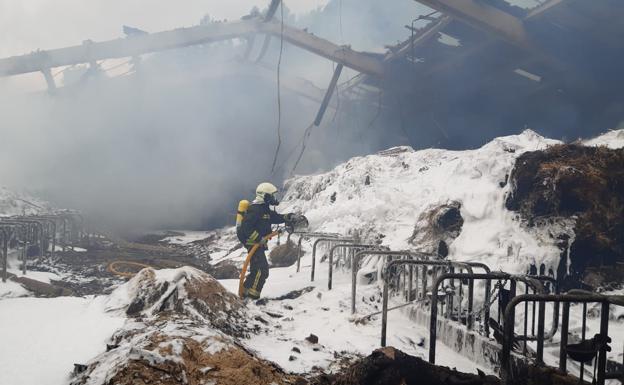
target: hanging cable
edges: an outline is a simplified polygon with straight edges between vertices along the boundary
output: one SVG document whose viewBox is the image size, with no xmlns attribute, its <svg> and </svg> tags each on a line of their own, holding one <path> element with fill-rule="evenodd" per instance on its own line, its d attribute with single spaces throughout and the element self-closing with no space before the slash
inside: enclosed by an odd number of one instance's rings
<svg viewBox="0 0 624 385">
<path fill-rule="evenodd" d="M 343 25 L 342 18 L 342 7 L 343 3 L 342 0 L 339 0 L 339 33 L 340 31 L 341 44 L 344 44 Z"/>
<path fill-rule="evenodd" d="M 376 112 L 374 116 L 371 120 L 368 125 L 368 129 L 370 130 L 371 129 L 373 125 L 379 117 L 381 113 L 383 100 L 383 89 L 379 91 L 378 103 Z"/>
<path fill-rule="evenodd" d="M 107 72 L 116 69 L 125 65 L 129 64 L 133 59 L 129 59 L 127 60 L 116 64 L 104 69 L 103 67 L 102 71 Z"/>
<path fill-rule="evenodd" d="M 284 19 L 283 0 L 280 3 L 280 14 L 281 18 L 280 37 L 280 47 L 278 60 L 277 67 L 277 100 L 278 112 L 277 135 L 278 142 L 277 144 L 271 169 L 271 173 L 275 173 L 275 168 L 278 158 L 281 145 L 281 81 L 280 77 L 282 56 L 283 55 L 284 35 Z"/>
<path fill-rule="evenodd" d="M 383 98 L 384 92 L 383 94 L 383 89 L 380 89 L 378 99 L 378 103 L 375 115 L 372 118 L 369 122 L 367 126 L 367 130 L 370 131 L 377 120 L 381 114 Z M 361 143 L 363 137 L 363 132 L 360 130 L 359 138 Z"/>
<path fill-rule="evenodd" d="M 74 64 L 69 66 L 68 66 L 63 69 L 60 70 L 53 74 L 52 76 L 55 78 L 59 75 L 60 75 L 71 69 L 75 68 L 76 66 L 76 64 Z"/>
<path fill-rule="evenodd" d="M 304 134 L 301 151 L 297 160 L 291 172 L 291 176 L 296 169 L 306 149 L 307 141 L 310 137 L 311 131 L 314 126 L 320 127 L 327 108 L 331 100 L 332 96 L 335 91 L 338 84 L 338 81 L 344 67 L 342 63 L 339 63 L 334 70 L 334 72 L 331 80 L 320 107 L 315 118 L 313 122 L 306 130 Z"/>
<path fill-rule="evenodd" d="M 307 129 L 306 129 L 300 139 L 290 150 L 284 158 L 280 164 L 280 166 L 276 168 L 275 172 L 273 175 L 277 174 L 278 172 L 284 169 L 287 163 L 295 153 L 298 148 L 303 145 L 304 142 L 307 134 Z"/>
<path fill-rule="evenodd" d="M 339 88 L 337 87 L 335 92 L 336 94 L 336 107 L 335 112 L 332 118 L 332 123 L 334 123 L 335 122 L 340 109 L 340 102 L 341 104 L 340 97 Z M 339 129 L 339 127 L 336 128 Z"/>
<path fill-rule="evenodd" d="M 306 149 L 307 143 L 308 140 L 311 134 L 312 128 L 313 128 L 315 124 L 313 123 L 305 129 L 303 139 L 301 147 L 301 150 L 295 163 L 291 171 L 289 176 L 292 176 L 296 170 L 303 156 Z"/>
</svg>

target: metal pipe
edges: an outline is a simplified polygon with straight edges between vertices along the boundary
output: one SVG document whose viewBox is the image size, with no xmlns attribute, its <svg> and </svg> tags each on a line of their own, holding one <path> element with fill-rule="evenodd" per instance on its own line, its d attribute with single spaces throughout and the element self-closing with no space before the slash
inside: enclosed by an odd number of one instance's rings
<svg viewBox="0 0 624 385">
<path fill-rule="evenodd" d="M 333 257 L 336 250 L 340 248 L 341 250 L 357 248 L 373 248 L 377 245 L 365 244 L 344 243 L 340 243 L 335 245 L 330 249 L 329 256 L 329 261 L 328 284 L 328 290 L 332 290 L 333 268 Z"/>
<path fill-rule="evenodd" d="M 32 243 L 34 244 L 39 243 L 39 257 L 43 258 L 44 254 L 43 253 L 44 246 L 43 242 L 44 234 L 43 227 L 42 223 L 38 221 L 20 217 L 11 217 L 10 220 L 18 222 L 28 223 L 32 225 L 37 228 L 37 235 L 33 231 Z M 26 268 L 25 268 L 27 256 L 27 249 L 22 260 L 23 266 L 23 274 L 26 275 Z"/>
<path fill-rule="evenodd" d="M 538 304 L 538 323 L 537 340 L 536 359 L 536 363 L 541 366 L 544 362 L 543 360 L 544 340 L 544 334 L 545 312 L 545 302 L 541 301 Z"/>
<path fill-rule="evenodd" d="M 453 302 L 455 292 L 454 281 L 454 279 L 451 279 L 450 282 L 451 291 L 450 295 L 447 289 L 446 301 L 445 299 L 446 309 L 445 316 L 447 319 L 452 317 L 452 311 L 454 307 L 454 300 Z M 454 266 L 450 266 L 448 270 L 449 273 L 454 274 L 455 272 Z M 460 272 L 461 274 L 461 269 Z"/>
<path fill-rule="evenodd" d="M 605 382 L 605 378 L 607 355 L 607 350 L 604 344 L 598 353 L 597 372 L 597 385 L 603 385 Z M 609 316 L 609 303 L 603 301 L 601 309 L 600 334 L 604 341 L 606 346 L 606 340 L 608 336 Z"/>
<path fill-rule="evenodd" d="M 421 297 L 424 298 L 426 297 L 427 289 L 427 268 L 428 267 L 424 266 L 422 268 L 422 292 Z"/>
<path fill-rule="evenodd" d="M 437 323 L 438 287 L 444 280 L 454 278 L 467 279 L 471 280 L 478 279 L 510 279 L 512 276 L 506 273 L 498 273 L 473 274 L 475 273 L 464 274 L 466 273 L 443 274 L 438 277 L 437 278 L 432 287 L 431 305 L 430 328 L 430 337 L 429 360 L 430 364 L 435 364 L 436 341 L 437 335 Z"/>
<path fill-rule="evenodd" d="M 473 329 L 474 319 L 474 315 L 472 314 L 473 310 L 474 288 L 474 281 L 469 279 L 468 284 L 468 310 L 467 308 L 468 313 L 467 320 L 466 319 L 468 331 Z M 485 274 L 489 274 L 489 271 L 488 273 Z"/>
<path fill-rule="evenodd" d="M 381 342 L 381 346 L 384 347 L 386 346 L 386 338 L 387 324 L 388 292 L 388 286 L 387 279 L 384 277 L 382 303 L 383 301 L 382 310 L 382 319 Z"/>
<path fill-rule="evenodd" d="M 413 266 L 410 265 L 409 267 L 408 274 L 408 286 L 407 291 L 408 289 L 407 301 L 409 302 L 413 300 L 412 296 L 413 284 Z"/>
<path fill-rule="evenodd" d="M 56 223 L 55 219 L 45 216 L 33 216 L 28 218 L 32 218 L 35 220 L 39 220 L 44 221 L 49 225 L 47 226 L 48 232 L 47 237 L 50 242 L 51 240 L 51 256 L 54 257 L 55 246 L 56 236 Z"/>
<path fill-rule="evenodd" d="M 316 239 L 314 243 L 313 244 L 312 261 L 311 270 L 311 281 L 314 281 L 315 275 L 315 267 L 316 253 L 317 247 L 319 243 L 324 242 L 339 241 L 344 243 L 349 242 L 356 242 L 356 240 L 355 239 L 347 238 L 335 238 L 325 237 L 321 237 L 317 239 Z"/>
<path fill-rule="evenodd" d="M 377 250 L 362 250 L 353 256 L 352 273 L 351 298 L 351 313 L 355 315 L 355 304 L 356 290 L 357 274 L 359 267 L 359 262 L 362 257 L 366 256 L 375 255 L 379 256 L 402 255 L 409 255 L 413 254 L 409 251 L 399 251 Z"/>
<path fill-rule="evenodd" d="M 37 215 L 33 217 L 35 218 L 39 218 L 43 219 L 48 220 L 51 225 L 52 225 L 52 236 L 51 234 L 52 245 L 51 256 L 54 257 L 54 254 L 56 250 L 57 232 L 57 221 L 60 220 L 64 220 L 58 215 Z"/>
<path fill-rule="evenodd" d="M 43 224 L 37 220 L 33 220 L 25 218 L 23 219 L 19 219 L 17 220 L 22 221 L 33 224 L 37 228 L 38 232 L 38 235 L 34 234 L 34 231 L 33 234 L 33 239 L 32 237 L 33 244 L 39 243 L 39 258 L 43 258 Z M 24 269 L 24 274 L 26 274 L 26 269 Z M 28 256 L 28 252 L 26 252 L 26 257 Z"/>
<path fill-rule="evenodd" d="M 467 264 L 473 268 L 480 268 L 484 270 L 487 274 L 491 273 L 491 269 L 485 263 L 468 261 L 466 262 L 462 262 Z"/>
<path fill-rule="evenodd" d="M 11 234 L 14 230 L 7 226 L 0 227 L 2 238 L 2 258 L 3 262 L 2 275 L 2 282 L 6 282 L 8 278 L 7 265 L 8 267 L 8 245 Z M 9 228 L 12 231 L 9 234 Z"/>
<path fill-rule="evenodd" d="M 551 328 L 547 333 L 545 333 L 543 338 L 546 340 L 550 339 L 554 337 L 558 329 L 559 319 L 559 303 L 554 301 L 553 306 L 553 318 Z M 551 283 L 555 294 L 559 294 L 559 290 L 557 282 L 555 278 L 548 276 L 531 275 L 527 275 L 527 277 L 541 281 L 545 281 Z M 535 334 L 535 303 L 533 304 L 532 321 L 532 336 L 519 336 L 517 340 L 530 341 L 534 341 L 538 338 Z M 528 303 L 525 303 L 525 318 L 527 317 L 528 311 Z M 546 291 L 544 290 L 543 294 L 546 294 Z M 535 294 L 538 294 L 536 290 Z"/>
<path fill-rule="evenodd" d="M 407 293 L 407 287 L 408 273 L 407 269 L 403 269 L 401 275 L 402 279 L 401 290 L 406 301 L 409 301 L 409 297 Z M 407 257 L 403 257 L 404 259 Z"/>
<path fill-rule="evenodd" d="M 26 266 L 28 250 L 28 242 L 26 242 L 22 251 L 22 274 L 25 275 L 26 275 L 27 271 L 26 270 Z"/>
<path fill-rule="evenodd" d="M 304 238 L 319 237 L 332 238 L 336 238 L 340 236 L 339 234 L 327 233 L 312 232 L 302 231 L 293 231 L 292 233 L 288 233 L 287 240 L 288 242 L 292 234 L 300 235 L 297 248 L 298 249 L 297 260 L 297 267 L 296 271 L 299 272 L 300 270 L 300 262 L 302 254 L 302 242 Z"/>
<path fill-rule="evenodd" d="M 549 302 L 572 303 L 601 303 L 603 312 L 601 315 L 601 335 L 606 336 L 608 329 L 608 314 L 609 304 L 614 304 L 620 306 L 624 306 L 624 296 L 609 296 L 576 290 L 572 290 L 565 294 L 534 294 L 522 295 L 512 298 L 505 310 L 505 316 L 503 346 L 501 358 L 501 379 L 503 385 L 510 385 L 512 380 L 511 362 L 510 360 L 513 335 L 513 315 L 512 308 L 523 302 L 530 301 L 535 301 L 544 303 Z M 604 385 L 605 374 L 604 371 L 605 367 L 602 367 L 598 374 L 597 385 Z M 600 364 L 600 356 L 604 357 L 604 363 L 606 367 L 606 347 L 603 347 L 600 352 L 599 361 Z"/>
<path fill-rule="evenodd" d="M 297 249 L 297 263 L 296 272 L 299 272 L 300 270 L 300 263 L 302 252 L 302 241 L 304 237 L 303 235 L 299 237 Z"/>
<path fill-rule="evenodd" d="M 566 301 L 563 305 L 561 325 L 561 338 L 560 345 L 559 364 L 559 368 L 563 373 L 567 373 L 567 349 L 568 339 L 569 319 L 570 303 Z M 529 304 L 526 301 L 525 304 Z"/>
<path fill-rule="evenodd" d="M 526 343 L 528 335 L 528 302 L 525 302 L 524 306 L 523 333 L 524 338 L 523 351 L 523 356 L 525 356 L 526 358 L 527 352 L 527 343 Z M 525 293 L 523 294 L 529 294 L 529 289 L 528 285 L 525 285 Z"/>
<path fill-rule="evenodd" d="M 491 288 L 491 280 L 486 278 L 485 283 L 485 294 L 484 313 L 484 317 L 483 315 L 484 320 L 482 320 L 483 324 L 484 332 L 486 337 L 489 337 L 490 330 L 489 327 L 490 309 L 491 293 L 490 294 Z"/>
<path fill-rule="evenodd" d="M 515 280 L 511 279 L 510 282 L 509 297 L 510 299 L 515 297 L 516 295 L 516 288 L 517 284 Z M 515 310 L 514 308 L 513 313 L 514 313 L 511 318 L 513 323 L 512 328 L 515 328 Z"/>
<path fill-rule="evenodd" d="M 67 250 L 67 230 L 66 217 L 62 217 L 62 238 L 63 244 L 62 248 L 63 252 L 66 252 Z"/>
<path fill-rule="evenodd" d="M 59 214 L 68 218 L 72 224 L 72 228 L 70 228 L 70 238 L 72 237 L 74 228 L 75 228 L 77 237 L 79 242 L 82 232 L 82 228 L 84 224 L 84 217 L 79 212 L 67 210 Z M 73 244 L 73 239 L 72 242 Z"/>
<path fill-rule="evenodd" d="M 581 341 L 585 341 L 586 337 L 586 330 L 587 308 L 587 304 L 583 302 L 582 309 L 582 326 L 581 337 Z M 580 370 L 579 377 L 581 381 L 583 381 L 585 369 L 584 366 L 585 362 L 581 362 L 580 365 Z"/>
<path fill-rule="evenodd" d="M 384 270 L 383 281 L 382 313 L 382 327 L 381 334 L 382 338 L 381 340 L 382 346 L 385 346 L 386 337 L 388 302 L 388 283 L 390 274 L 389 273 L 392 269 L 401 265 L 417 266 L 420 265 L 443 266 L 456 267 L 470 271 L 472 273 L 471 267 L 466 264 L 461 262 L 449 261 L 415 260 L 395 260 L 387 263 Z M 431 308 L 433 309 L 434 305 L 432 302 Z M 414 256 L 420 256 L 418 253 Z M 412 256 L 411 254 L 407 254 L 408 256 Z M 352 302 L 352 306 L 354 306 L 354 302 Z M 449 307 L 447 307 L 448 312 Z M 436 305 L 437 307 L 437 300 Z"/>
</svg>

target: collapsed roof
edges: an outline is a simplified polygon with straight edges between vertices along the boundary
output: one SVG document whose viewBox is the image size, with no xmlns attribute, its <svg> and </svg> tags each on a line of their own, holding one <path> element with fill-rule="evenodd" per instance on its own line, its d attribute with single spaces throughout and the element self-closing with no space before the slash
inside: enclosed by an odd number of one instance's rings
<svg viewBox="0 0 624 385">
<path fill-rule="evenodd" d="M 273 0 L 265 14 L 249 15 L 238 21 L 214 23 L 150 34 L 144 33 L 106 42 L 86 42 L 79 46 L 36 52 L 21 56 L 0 59 L 0 77 L 42 71 L 50 90 L 57 88 L 50 68 L 86 63 L 97 67 L 97 60 L 139 56 L 147 53 L 243 37 L 249 46 L 245 53 L 248 58 L 258 35 L 265 35 L 259 58 L 264 55 L 272 37 L 281 37 L 287 42 L 361 73 L 358 77 L 342 85 L 342 90 L 353 99 L 376 103 L 380 90 L 398 100 L 400 119 L 409 121 L 421 130 L 430 130 L 453 142 L 452 137 L 460 137 L 465 145 L 466 127 L 481 127 L 492 130 L 492 135 L 500 134 L 501 127 L 528 125 L 545 129 L 551 133 L 564 131 L 568 137 L 586 135 L 616 126 L 624 118 L 624 100 L 617 87 L 623 77 L 618 67 L 624 53 L 618 46 L 624 35 L 624 5 L 621 1 L 545 0 L 531 10 L 513 6 L 502 0 L 486 1 L 417 0 L 436 11 L 420 18 L 431 22 L 419 30 L 407 25 L 409 38 L 388 50 L 385 55 L 357 51 L 273 20 L 280 0 Z M 334 82 L 330 86 L 325 99 L 331 98 Z M 295 85 L 301 94 L 307 91 Z M 316 91 L 313 100 L 320 100 Z"/>
</svg>

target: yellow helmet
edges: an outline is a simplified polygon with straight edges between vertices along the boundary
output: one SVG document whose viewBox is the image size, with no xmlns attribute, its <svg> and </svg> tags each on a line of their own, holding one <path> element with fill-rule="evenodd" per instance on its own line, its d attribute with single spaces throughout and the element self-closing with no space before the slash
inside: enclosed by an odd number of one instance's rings
<svg viewBox="0 0 624 385">
<path fill-rule="evenodd" d="M 275 194 L 279 191 L 276 186 L 268 182 L 265 182 L 258 185 L 256 189 L 256 199 L 264 202 L 270 205 L 276 205 L 280 204 Z"/>
</svg>

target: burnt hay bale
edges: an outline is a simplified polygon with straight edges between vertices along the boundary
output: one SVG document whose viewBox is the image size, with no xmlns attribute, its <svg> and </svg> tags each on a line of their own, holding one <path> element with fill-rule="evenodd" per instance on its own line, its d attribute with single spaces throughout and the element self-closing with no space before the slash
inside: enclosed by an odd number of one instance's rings
<svg viewBox="0 0 624 385">
<path fill-rule="evenodd" d="M 529 226 L 534 225 L 537 219 L 547 217 L 577 217 L 575 228 L 575 238 L 570 250 L 571 268 L 573 275 L 580 279 L 588 267 L 613 266 L 624 261 L 624 149 L 609 149 L 605 147 L 589 147 L 573 144 L 554 146 L 542 151 L 528 152 L 518 157 L 513 172 L 510 177 L 511 191 L 506 200 L 506 207 L 519 213 Z"/>
</svg>

